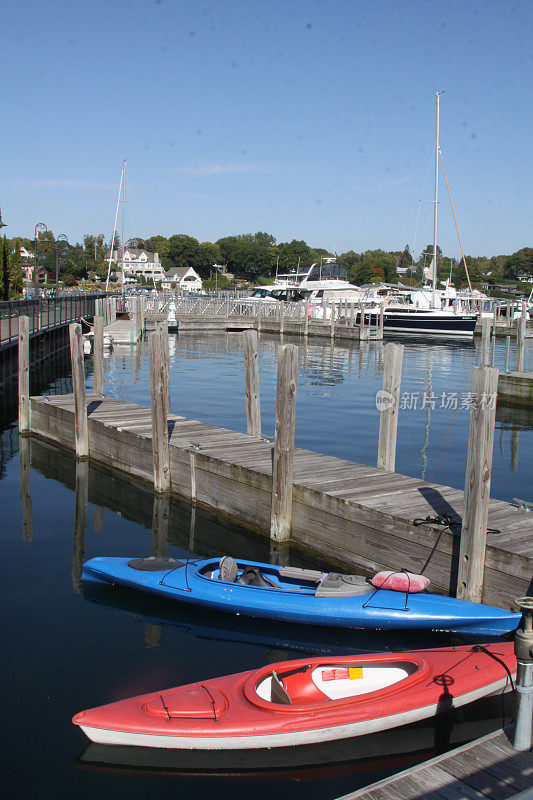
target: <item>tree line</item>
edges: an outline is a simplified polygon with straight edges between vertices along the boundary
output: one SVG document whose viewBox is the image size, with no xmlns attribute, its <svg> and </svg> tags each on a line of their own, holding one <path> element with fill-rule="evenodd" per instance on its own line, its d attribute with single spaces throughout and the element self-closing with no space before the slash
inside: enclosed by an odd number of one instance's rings
<svg viewBox="0 0 533 800">
<path fill-rule="evenodd" d="M 414 284 L 423 280 L 425 268 L 430 266 L 434 247 L 428 244 L 415 262 L 408 245 L 399 251 L 369 250 L 358 252 L 351 250 L 338 255 L 324 248 L 313 248 L 301 239 L 277 243 L 274 236 L 265 232 L 225 236 L 214 242 L 202 242 L 186 234 L 176 234 L 169 237 L 158 235 L 147 238 L 135 237 L 127 241 L 127 246 L 158 253 L 164 269 L 187 266 L 194 268 L 206 282 L 212 274 L 214 264 L 224 265 L 228 272 L 251 282 L 273 279 L 277 269 L 280 273 L 291 272 L 299 266 L 308 266 L 327 257 L 334 257 L 347 267 L 348 280 L 357 285 L 383 281 L 394 283 L 399 281 L 398 269 L 403 267 L 401 281 Z M 57 242 L 52 231 L 38 233 L 38 264 L 48 275 L 48 282 L 54 284 L 57 252 L 60 278 L 64 285 L 74 285 L 81 279 L 106 278 L 110 245 L 102 234 L 84 236 L 82 243 Z M 498 255 L 490 258 L 467 256 L 466 260 L 472 284 L 516 281 L 520 275 L 533 276 L 533 248 L 526 247 L 510 255 Z M 31 239 L 17 237 L 7 241 L 7 270 L 2 266 L 0 286 L 4 286 L 2 277 L 20 268 L 20 246 L 33 253 L 34 243 Z M 443 280 L 451 274 L 455 286 L 467 286 L 467 277 L 463 263 L 446 256 L 438 249 L 439 279 Z M 19 291 L 20 281 L 18 277 L 12 279 L 11 295 Z M 114 249 L 120 251 L 120 240 L 115 236 Z"/>
</svg>

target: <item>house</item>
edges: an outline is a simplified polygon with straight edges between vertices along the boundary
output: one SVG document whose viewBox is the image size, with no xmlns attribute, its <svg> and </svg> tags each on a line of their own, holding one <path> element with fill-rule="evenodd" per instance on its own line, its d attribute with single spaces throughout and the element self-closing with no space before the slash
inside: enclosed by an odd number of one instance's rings
<svg viewBox="0 0 533 800">
<path fill-rule="evenodd" d="M 164 279 L 165 274 L 157 252 L 151 253 L 143 249 L 131 248 L 124 249 L 124 274 L 123 283 L 128 284 L 137 283 L 140 275 L 150 282 L 156 283 Z M 122 253 L 115 249 L 112 254 L 111 261 L 119 267 L 122 265 Z M 109 260 L 109 252 L 105 257 Z"/>
<path fill-rule="evenodd" d="M 168 290 L 176 288 L 187 291 L 196 292 L 202 290 L 202 281 L 200 277 L 192 267 L 179 267 L 173 268 L 165 272 L 161 287 Z"/>
</svg>

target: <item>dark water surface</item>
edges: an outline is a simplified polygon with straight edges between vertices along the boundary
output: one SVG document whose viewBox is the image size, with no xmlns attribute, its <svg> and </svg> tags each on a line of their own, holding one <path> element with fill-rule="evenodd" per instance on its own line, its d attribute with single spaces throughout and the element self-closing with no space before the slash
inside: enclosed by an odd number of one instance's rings
<svg viewBox="0 0 533 800">
<path fill-rule="evenodd" d="M 3 662 L 4 688 L 1 741 L 4 764 L 3 796 L 27 798 L 139 798 L 147 793 L 158 798 L 254 796 L 258 800 L 276 795 L 297 798 L 333 798 L 503 724 L 501 701 L 492 701 L 398 737 L 397 749 L 377 743 L 373 758 L 361 763 L 355 742 L 352 763 L 281 773 L 211 776 L 175 773 L 171 764 L 147 758 L 135 765 L 87 748 L 88 740 L 69 720 L 77 711 L 127 696 L 251 668 L 294 655 L 414 648 L 450 643 L 447 636 L 332 632 L 234 618 L 173 606 L 120 591 L 84 593 L 79 577 L 85 559 L 98 555 L 143 555 L 151 552 L 153 495 L 145 486 L 92 466 L 78 467 L 70 454 L 33 439 L 21 443 L 13 421 L 16 411 L 14 392 L 3 393 L 0 471 Z M 368 464 L 375 464 L 379 419 L 374 400 L 382 381 L 380 344 L 333 347 L 293 340 L 300 345 L 296 444 Z M 435 396 L 435 408 L 405 408 L 400 412 L 397 471 L 463 488 L 468 412 L 460 403 L 470 388 L 472 366 L 477 362 L 476 344 L 458 343 L 446 346 L 406 341 L 402 389 L 410 395 L 422 391 Z M 245 429 L 241 336 L 229 335 L 171 337 L 171 405 L 174 412 L 237 430 Z M 269 561 L 268 540 L 214 515 L 172 500 L 168 549 L 170 555 L 227 553 Z M 492 495 L 506 499 L 530 499 L 533 416 L 501 408 L 497 413 Z M 147 351 L 142 347 L 117 349 L 106 363 L 106 394 L 149 405 Z M 264 337 L 260 360 L 263 432 L 273 433 L 277 339 Z M 71 389 L 67 353 L 36 375 L 32 391 L 65 392 Z M 458 394 L 458 409 L 440 408 L 442 392 Z M 303 554 L 291 551 L 291 564 L 315 566 Z M 497 343 L 496 366 L 504 366 L 505 342 Z"/>
</svg>

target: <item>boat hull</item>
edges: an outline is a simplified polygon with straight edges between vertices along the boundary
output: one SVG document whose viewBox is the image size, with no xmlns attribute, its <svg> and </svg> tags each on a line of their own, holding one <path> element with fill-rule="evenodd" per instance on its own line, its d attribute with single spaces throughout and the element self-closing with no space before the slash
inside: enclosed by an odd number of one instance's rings
<svg viewBox="0 0 533 800">
<path fill-rule="evenodd" d="M 358 657 L 347 656 L 324 659 L 301 660 L 270 665 L 261 669 L 123 700 L 77 714 L 73 720 L 93 742 L 102 744 L 184 750 L 218 750 L 239 751 L 297 747 L 361 737 L 422 721 L 496 693 L 511 689 L 516 663 L 511 642 L 494 645 L 453 647 L 399 654 L 384 653 Z M 377 688 L 363 689 L 361 694 L 326 697 L 318 688 L 320 677 L 332 672 L 355 670 L 366 676 L 400 670 L 403 676 Z M 260 687 L 280 675 L 294 698 L 288 705 L 263 695 Z M 349 679 L 357 693 L 359 675 Z"/>
<path fill-rule="evenodd" d="M 492 636 L 510 632 L 517 627 L 521 615 L 496 608 L 437 595 L 423 593 L 407 595 L 401 592 L 381 590 L 377 594 L 369 583 L 365 594 L 339 597 L 320 597 L 315 595 L 316 584 L 304 581 L 298 583 L 281 581 L 279 568 L 267 563 L 238 560 L 239 570 L 251 565 L 279 583 L 283 590 L 230 583 L 206 577 L 209 572 L 216 572 L 219 559 L 190 560 L 175 568 L 149 572 L 141 572 L 129 566 L 130 558 L 93 558 L 83 566 L 82 581 L 117 584 L 181 602 L 207 607 L 230 613 L 316 625 L 356 629 L 396 629 L 441 630 L 464 633 L 479 636 Z"/>
</svg>

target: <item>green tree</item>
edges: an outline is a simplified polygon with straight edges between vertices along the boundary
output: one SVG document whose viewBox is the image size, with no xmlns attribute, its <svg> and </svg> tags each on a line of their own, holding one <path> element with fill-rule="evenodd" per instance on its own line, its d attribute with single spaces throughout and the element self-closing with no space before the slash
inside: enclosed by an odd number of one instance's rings
<svg viewBox="0 0 533 800">
<path fill-rule="evenodd" d="M 317 254 L 304 240 L 299 241 L 294 239 L 290 242 L 280 243 L 277 247 L 277 252 L 279 256 L 279 267 L 281 272 L 287 272 L 296 270 L 299 264 L 309 266 L 314 262 L 321 260 Z"/>
<path fill-rule="evenodd" d="M 9 259 L 9 270 L 10 278 L 9 297 L 15 299 L 22 295 L 23 287 L 22 259 L 20 252 L 20 246 L 15 245 L 14 249 L 13 247 Z"/>
<path fill-rule="evenodd" d="M 160 259 L 163 260 L 163 257 L 167 255 L 169 250 L 169 240 L 165 237 L 161 235 L 157 235 L 149 238 L 145 240 L 145 247 L 148 252 L 158 253 Z"/>
<path fill-rule="evenodd" d="M 222 253 L 220 248 L 216 243 L 206 242 L 202 242 L 200 245 L 202 256 L 202 265 L 206 270 L 210 270 L 214 264 L 220 264 L 222 260 Z"/>
<path fill-rule="evenodd" d="M 0 252 L 0 300 L 9 300 L 9 254 L 7 241 L 7 237 L 4 235 L 1 245 Z"/>
<path fill-rule="evenodd" d="M 185 234 L 177 234 L 170 237 L 168 241 L 169 247 L 168 252 L 161 260 L 166 271 L 173 267 L 192 267 L 200 273 L 200 270 L 204 271 L 203 254 L 198 240 Z"/>
</svg>

